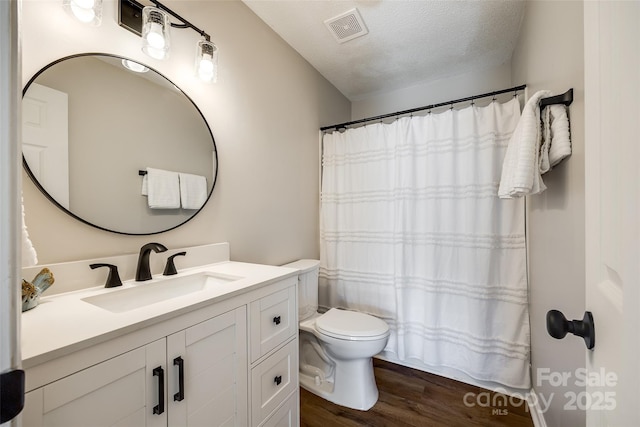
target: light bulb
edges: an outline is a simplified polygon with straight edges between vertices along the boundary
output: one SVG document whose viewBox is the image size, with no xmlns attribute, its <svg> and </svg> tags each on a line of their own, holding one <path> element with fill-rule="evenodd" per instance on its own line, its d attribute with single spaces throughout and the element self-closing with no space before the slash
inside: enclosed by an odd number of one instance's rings
<svg viewBox="0 0 640 427">
<path fill-rule="evenodd" d="M 151 23 L 149 31 L 146 37 L 149 46 L 155 49 L 163 49 L 166 44 L 164 37 L 162 33 L 162 26 L 157 23 Z"/>
<path fill-rule="evenodd" d="M 95 4 L 95 0 L 71 0 L 72 5 L 85 9 L 93 8 Z"/>
<path fill-rule="evenodd" d="M 63 0 L 63 6 L 69 13 L 81 22 L 97 26 L 101 24 L 102 16 L 102 0 Z"/>
<path fill-rule="evenodd" d="M 204 55 L 200 62 L 199 67 L 199 71 L 200 73 L 209 74 L 213 73 L 214 68 L 214 64 L 213 64 L 211 55 Z"/>
<path fill-rule="evenodd" d="M 155 59 L 161 60 L 166 58 L 167 56 L 167 52 L 161 49 L 158 49 L 150 46 L 146 46 L 143 50 L 147 55 Z"/>
<path fill-rule="evenodd" d="M 84 23 L 88 23 L 92 22 L 95 17 L 95 13 L 92 8 L 86 8 L 80 7 L 77 3 L 72 1 L 70 5 L 73 15 L 80 21 Z"/>
</svg>

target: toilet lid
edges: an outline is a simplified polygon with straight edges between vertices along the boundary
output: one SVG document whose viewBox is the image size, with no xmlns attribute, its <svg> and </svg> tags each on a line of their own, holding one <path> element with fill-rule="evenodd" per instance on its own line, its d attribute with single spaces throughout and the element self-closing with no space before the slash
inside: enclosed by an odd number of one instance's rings
<svg viewBox="0 0 640 427">
<path fill-rule="evenodd" d="M 389 327 L 383 320 L 366 314 L 357 312 L 332 308 L 316 320 L 316 327 L 318 331 L 324 334 L 338 338 L 355 340 L 366 338 L 374 338 L 385 335 L 389 332 Z"/>
</svg>

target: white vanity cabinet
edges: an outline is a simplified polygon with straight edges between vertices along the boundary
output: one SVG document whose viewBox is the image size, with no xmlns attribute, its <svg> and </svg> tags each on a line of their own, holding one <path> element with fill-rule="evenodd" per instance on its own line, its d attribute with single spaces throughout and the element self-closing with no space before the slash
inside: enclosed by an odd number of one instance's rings
<svg viewBox="0 0 640 427">
<path fill-rule="evenodd" d="M 23 427 L 60 426 L 96 427 L 107 426 L 155 427 L 178 426 L 298 426 L 298 350 L 296 277 L 289 277 L 246 292 L 157 323 L 152 322 L 111 339 L 26 369 L 28 391 L 22 416 Z"/>
<path fill-rule="evenodd" d="M 105 426 L 157 427 L 164 426 L 243 426 L 247 424 L 246 308 L 243 306 L 141 347 L 100 363 L 27 393 L 23 427 L 52 426 L 70 427 Z"/>
</svg>

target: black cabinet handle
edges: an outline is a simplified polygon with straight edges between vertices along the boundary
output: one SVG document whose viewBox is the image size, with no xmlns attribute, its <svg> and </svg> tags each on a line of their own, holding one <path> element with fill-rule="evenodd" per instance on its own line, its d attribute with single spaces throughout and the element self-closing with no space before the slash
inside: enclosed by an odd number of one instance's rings
<svg viewBox="0 0 640 427">
<path fill-rule="evenodd" d="M 277 325 L 279 325 L 281 322 L 281 316 L 277 316 L 273 318 L 273 322 Z"/>
<path fill-rule="evenodd" d="M 587 311 L 585 312 L 582 320 L 567 320 L 563 313 L 557 310 L 550 310 L 547 314 L 546 318 L 547 322 L 547 330 L 550 335 L 557 339 L 561 339 L 565 337 L 567 333 L 571 333 L 584 339 L 587 349 L 593 349 L 595 345 L 595 330 L 593 317 L 591 312 Z"/>
<path fill-rule="evenodd" d="M 184 360 L 180 357 L 178 357 L 173 360 L 173 366 L 178 366 L 178 377 L 179 387 L 178 392 L 174 394 L 174 401 L 182 401 L 184 398 Z"/>
<path fill-rule="evenodd" d="M 164 371 L 161 366 L 153 369 L 153 376 L 158 376 L 158 404 L 153 409 L 153 414 L 159 415 L 164 412 Z"/>
<path fill-rule="evenodd" d="M 282 376 L 279 375 L 274 378 L 274 381 L 277 386 L 281 384 L 282 380 Z"/>
</svg>

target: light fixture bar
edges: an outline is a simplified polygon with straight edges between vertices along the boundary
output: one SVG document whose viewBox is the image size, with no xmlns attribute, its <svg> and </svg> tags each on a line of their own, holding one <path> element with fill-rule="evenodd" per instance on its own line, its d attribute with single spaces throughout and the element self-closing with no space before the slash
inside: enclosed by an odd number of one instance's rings
<svg viewBox="0 0 640 427">
<path fill-rule="evenodd" d="M 119 0 L 119 25 L 133 32 L 138 35 L 141 35 L 142 31 L 142 10 L 145 6 L 135 0 Z M 182 23 L 171 23 L 172 27 L 181 29 L 190 28 L 198 33 L 208 41 L 210 41 L 210 36 L 203 30 L 197 27 L 187 20 L 163 4 L 156 0 L 149 0 L 156 7 L 166 12 L 181 22 Z"/>
</svg>

